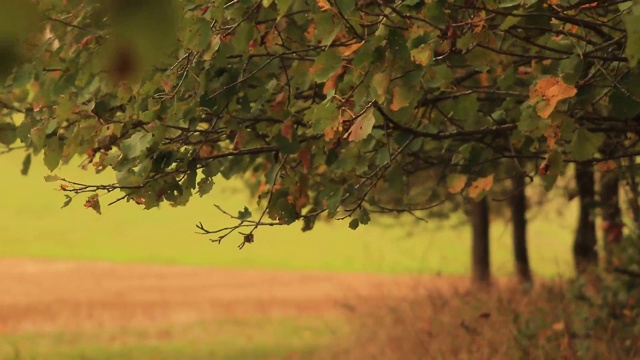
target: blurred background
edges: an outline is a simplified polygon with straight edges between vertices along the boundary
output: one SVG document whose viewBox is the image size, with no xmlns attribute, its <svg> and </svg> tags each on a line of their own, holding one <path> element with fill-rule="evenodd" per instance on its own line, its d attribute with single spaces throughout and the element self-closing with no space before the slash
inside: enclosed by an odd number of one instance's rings
<svg viewBox="0 0 640 360">
<path fill-rule="evenodd" d="M 46 183 L 43 177 L 48 174 L 37 157 L 27 177 L 19 174 L 24 155 L 18 149 L 0 156 L 2 198 L 0 202 L 0 285 L 0 359 L 44 358 L 208 358 L 240 359 L 255 358 L 303 358 L 348 333 L 348 322 L 337 309 L 364 294 L 375 297 L 415 280 L 410 286 L 455 286 L 465 283 L 470 270 L 471 230 L 463 214 L 453 214 L 449 220 L 420 221 L 409 216 L 397 218 L 375 217 L 373 223 L 351 231 L 345 222 L 320 222 L 312 232 L 301 232 L 299 222 L 287 227 L 259 228 L 255 242 L 238 251 L 241 235 L 230 236 L 220 244 L 210 242 L 207 236 L 195 234 L 198 221 L 213 229 L 233 225 L 232 220 L 217 211 L 215 204 L 232 213 L 256 205 L 239 182 L 220 180 L 206 198 L 193 197 L 187 207 L 143 210 L 133 203 L 119 203 L 107 207 L 108 199 L 102 200 L 102 216 L 83 206 L 85 198 L 79 197 L 63 210 L 64 196 L 55 183 Z M 572 274 L 573 265 L 570 252 L 576 208 L 556 195 L 554 202 L 530 209 L 529 247 L 532 270 L 536 276 L 549 279 Z M 509 218 L 492 218 L 491 258 L 493 274 L 506 279 L 514 273 Z M 108 172 L 98 175 L 67 165 L 55 173 L 70 180 L 90 183 L 109 182 L 113 176 Z"/>
</svg>

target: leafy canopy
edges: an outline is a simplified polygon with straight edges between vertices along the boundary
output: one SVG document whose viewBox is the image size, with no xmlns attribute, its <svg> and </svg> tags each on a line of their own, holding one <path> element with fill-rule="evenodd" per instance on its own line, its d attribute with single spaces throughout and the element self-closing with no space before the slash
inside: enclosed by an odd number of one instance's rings
<svg viewBox="0 0 640 360">
<path fill-rule="evenodd" d="M 640 5 L 634 1 L 602 2 L 555 0 L 418 1 L 414 0 L 238 0 L 230 1 L 178 0 L 102 1 L 58 0 L 0 1 L 0 112 L 0 143 L 9 151 L 24 147 L 27 152 L 21 173 L 27 174 L 34 154 L 43 154 L 44 165 L 53 172 L 62 164 L 79 161 L 87 171 L 115 170 L 114 183 L 93 186 L 51 176 L 47 180 L 58 182 L 67 195 L 66 206 L 78 194 L 85 194 L 85 206 L 100 212 L 103 196 L 111 196 L 110 202 L 125 200 L 147 209 L 166 203 L 183 207 L 195 193 L 203 197 L 213 189 L 215 177 L 242 178 L 265 210 L 256 216 L 245 208 L 236 215 L 219 209 L 240 222 L 234 230 L 246 229 L 243 243 L 252 241 L 257 226 L 303 222 L 303 230 L 310 230 L 319 215 L 348 220 L 352 229 L 369 222 L 371 213 L 426 212 L 438 205 L 456 207 L 468 198 L 479 199 L 518 171 L 542 178 L 549 189 L 569 162 L 621 161 L 638 153 L 637 122 L 640 111 L 640 73 L 637 67 L 640 50 Z"/>
</svg>

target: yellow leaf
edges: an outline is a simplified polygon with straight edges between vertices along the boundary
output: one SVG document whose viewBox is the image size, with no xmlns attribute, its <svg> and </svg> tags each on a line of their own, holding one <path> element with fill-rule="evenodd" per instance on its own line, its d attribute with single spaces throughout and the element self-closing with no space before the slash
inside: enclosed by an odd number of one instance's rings
<svg viewBox="0 0 640 360">
<path fill-rule="evenodd" d="M 468 195 L 473 198 L 477 199 L 486 191 L 490 190 L 493 185 L 494 179 L 494 174 L 486 177 L 475 180 L 470 186 L 468 190 Z"/>
<path fill-rule="evenodd" d="M 467 180 L 467 176 L 459 174 L 452 174 L 447 177 L 447 188 L 449 192 L 455 194 L 460 193 L 466 184 Z"/>
<path fill-rule="evenodd" d="M 423 66 L 427 66 L 431 61 L 433 57 L 433 50 L 426 44 L 424 44 L 412 50 L 411 51 L 411 57 L 412 61 L 413 61 L 419 65 Z"/>
<path fill-rule="evenodd" d="M 392 111 L 396 111 L 404 107 L 408 106 L 410 102 L 411 94 L 403 87 L 398 86 L 393 88 L 392 93 L 392 102 L 390 108 Z"/>
<path fill-rule="evenodd" d="M 317 0 L 317 2 L 318 6 L 321 11 L 330 10 L 332 10 L 332 8 L 328 1 L 329 0 Z"/>
<path fill-rule="evenodd" d="M 565 326 L 563 321 L 558 321 L 560 322 L 557 322 L 552 325 L 552 329 L 556 331 L 563 331 Z"/>
<path fill-rule="evenodd" d="M 339 51 L 340 51 L 343 57 L 344 57 L 348 56 L 352 54 L 361 47 L 364 43 L 364 41 L 362 42 L 353 44 L 345 47 L 341 47 Z"/>
<path fill-rule="evenodd" d="M 371 84 L 376 91 L 378 95 L 376 99 L 378 102 L 383 103 L 387 92 L 390 81 L 390 74 L 387 70 L 386 72 L 379 72 L 373 76 Z"/>
<path fill-rule="evenodd" d="M 373 107 L 369 107 L 360 117 L 356 120 L 345 136 L 346 137 L 348 136 L 349 141 L 357 142 L 362 140 L 366 138 L 372 131 L 375 120 L 373 113 Z"/>
</svg>

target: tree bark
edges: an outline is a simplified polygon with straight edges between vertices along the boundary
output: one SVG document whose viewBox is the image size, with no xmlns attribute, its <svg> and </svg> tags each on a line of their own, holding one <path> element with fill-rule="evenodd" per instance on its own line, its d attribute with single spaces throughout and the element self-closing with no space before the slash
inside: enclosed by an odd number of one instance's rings
<svg viewBox="0 0 640 360">
<path fill-rule="evenodd" d="M 485 197 L 479 201 L 472 201 L 470 207 L 470 215 L 472 227 L 472 260 L 473 280 L 475 284 L 482 285 L 489 285 L 491 276 L 490 271 L 489 229 L 489 207 L 487 198 Z"/>
<path fill-rule="evenodd" d="M 621 241 L 622 237 L 623 224 L 621 218 L 621 211 L 619 203 L 619 178 L 617 174 L 612 172 L 602 174 L 600 189 L 600 200 L 602 208 L 602 227 L 605 252 L 605 260 L 607 269 L 611 269 L 613 256 L 612 252 L 617 244 Z"/>
<path fill-rule="evenodd" d="M 531 283 L 532 279 L 527 248 L 527 232 L 526 207 L 525 182 L 526 178 L 524 173 L 520 173 L 512 179 L 513 193 L 511 200 L 511 208 L 513 228 L 513 245 L 516 271 L 518 278 L 521 283 Z"/>
<path fill-rule="evenodd" d="M 593 167 L 589 164 L 578 164 L 576 166 L 576 182 L 578 190 L 579 202 L 580 203 L 578 225 L 574 242 L 573 247 L 574 260 L 577 273 L 582 274 L 586 272 L 591 267 L 597 266 L 598 261 L 597 244 L 597 238 L 595 222 L 592 215 L 592 210 L 595 204 L 595 185 Z"/>
</svg>

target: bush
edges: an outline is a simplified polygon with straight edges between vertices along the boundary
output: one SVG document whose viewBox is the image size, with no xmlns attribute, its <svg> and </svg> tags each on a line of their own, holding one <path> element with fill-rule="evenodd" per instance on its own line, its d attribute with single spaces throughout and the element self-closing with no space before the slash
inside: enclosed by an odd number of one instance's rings
<svg viewBox="0 0 640 360">
<path fill-rule="evenodd" d="M 588 280 L 547 282 L 532 290 L 505 284 L 489 292 L 484 291 L 460 290 L 427 294 L 422 292 L 409 298 L 388 298 L 351 309 L 350 316 L 354 327 L 352 337 L 331 357 L 343 359 L 558 359 L 640 359 L 640 331 L 639 312 L 637 304 L 638 282 L 634 283 L 632 291 L 630 286 L 634 280 L 624 276 L 598 275 Z"/>
</svg>

